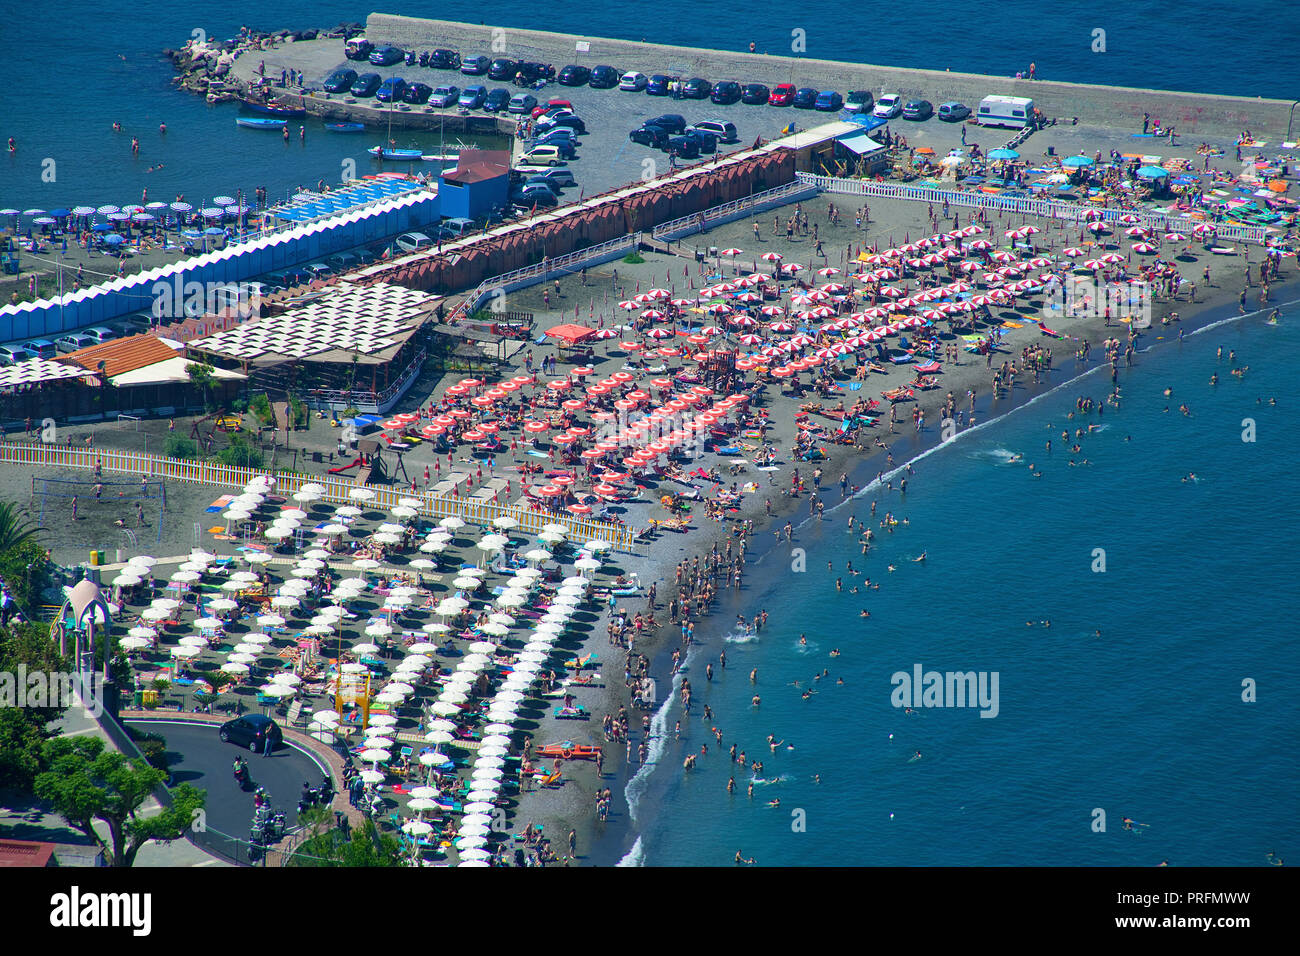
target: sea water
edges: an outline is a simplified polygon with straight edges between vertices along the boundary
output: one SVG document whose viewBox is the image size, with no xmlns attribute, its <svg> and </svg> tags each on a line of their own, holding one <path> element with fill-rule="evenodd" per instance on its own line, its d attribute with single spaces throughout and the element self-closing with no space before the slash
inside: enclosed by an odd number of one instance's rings
<svg viewBox="0 0 1300 956">
<path fill-rule="evenodd" d="M 942 25 L 920 4 L 896 5 L 887 24 L 863 23 L 861 5 L 836 0 L 797 10 L 783 5 L 756 6 L 742 0 L 659 0 L 651 22 L 643 22 L 615 3 L 571 7 L 502 2 L 490 8 L 460 0 L 436 8 L 410 0 L 363 5 L 349 0 L 284 0 L 273 5 L 242 0 L 200 0 L 187 4 L 139 0 L 127 10 L 89 0 L 64 0 L 50 8 L 56 15 L 24 16 L 14 0 L 5 0 L 5 57 L 0 60 L 0 87 L 7 92 L 0 132 L 17 140 L 18 151 L 0 158 L 0 205 L 23 209 L 136 203 L 147 187 L 149 201 L 171 201 L 180 193 L 197 208 L 214 196 L 265 187 L 272 202 L 283 198 L 296 186 L 338 182 L 349 159 L 360 176 L 379 168 L 362 150 L 379 142 L 376 136 L 328 134 L 317 120 L 306 120 L 306 142 L 293 130 L 288 145 L 277 134 L 236 128 L 237 103 L 209 105 L 198 95 L 178 91 L 162 48 L 179 49 L 197 30 L 212 38 L 231 38 L 243 24 L 266 30 L 328 28 L 342 21 L 363 21 L 371 10 L 448 19 L 738 51 L 749 47 L 775 54 L 1013 76 L 1035 62 L 1040 78 L 1290 99 L 1290 40 L 1285 31 L 1257 31 L 1247 17 L 1227 17 L 1207 0 L 1186 0 L 1178 6 L 1178 24 L 1213 23 L 1212 29 L 1181 29 L 1162 55 L 1151 57 L 1148 47 L 1167 9 L 1154 3 L 1101 0 L 1083 17 L 1047 11 L 1035 0 L 1009 0 L 998 7 L 997 20 L 1017 29 L 990 28 L 985 4 L 947 4 Z M 437 149 L 438 133 L 401 132 L 397 143 Z M 1247 69 L 1205 68 L 1227 54 Z M 414 67 L 407 79 L 450 76 Z M 131 137 L 140 137 L 140 153 L 130 152 Z"/>
<path fill-rule="evenodd" d="M 729 865 L 738 849 L 762 865 L 1267 865 L 1269 852 L 1297 853 L 1296 683 L 1300 676 L 1294 621 L 1300 608 L 1293 362 L 1300 344 L 1300 302 L 1277 328 L 1257 316 L 1227 322 L 1140 354 L 1135 368 L 1122 374 L 1123 408 L 1067 419 L 1077 395 L 1105 396 L 1110 382 L 1100 370 L 1076 379 L 916 459 L 905 496 L 875 488 L 799 528 L 792 546 L 781 542 L 752 566 L 744 593 L 725 592 L 714 619 L 769 610 L 769 624 L 756 639 L 725 626 L 687 661 L 695 701 L 680 741 L 666 740 L 655 773 L 637 784 L 638 843 L 626 861 L 654 865 Z M 892 675 L 923 670 L 997 675 L 997 716 L 982 717 L 977 707 L 894 707 Z M 851 513 L 876 530 L 876 541 L 867 558 L 845 526 Z M 1060 435 L 1090 423 L 1100 426 L 1073 456 Z M 764 765 L 761 777 L 728 761 L 732 742 Z M 909 522 L 888 533 L 875 524 L 888 511 Z M 670 727 L 682 714 L 675 703 L 656 724 Z M 681 760 L 707 746 L 690 773 Z M 1247 373 L 1230 375 L 1229 349 Z M 1059 378 L 1074 364 L 1057 360 Z M 862 591 L 864 576 L 881 588 Z"/>
</svg>

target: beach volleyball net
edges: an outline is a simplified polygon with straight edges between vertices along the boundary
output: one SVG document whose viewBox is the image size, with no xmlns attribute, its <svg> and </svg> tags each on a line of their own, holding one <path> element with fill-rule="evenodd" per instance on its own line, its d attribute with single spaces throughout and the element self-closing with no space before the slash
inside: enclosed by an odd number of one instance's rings
<svg viewBox="0 0 1300 956">
<path fill-rule="evenodd" d="M 84 479 L 66 479 L 32 476 L 32 498 L 40 497 L 43 503 L 51 499 L 65 499 L 78 498 L 79 503 L 96 501 L 96 486 L 99 487 L 99 501 L 160 501 L 165 507 L 166 499 L 165 479 L 155 477 L 148 477 L 137 481 L 88 478 Z"/>
</svg>

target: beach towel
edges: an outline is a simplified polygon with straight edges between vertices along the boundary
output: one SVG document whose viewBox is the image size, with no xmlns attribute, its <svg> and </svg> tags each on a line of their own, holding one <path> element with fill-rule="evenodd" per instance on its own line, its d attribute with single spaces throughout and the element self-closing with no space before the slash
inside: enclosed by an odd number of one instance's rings
<svg viewBox="0 0 1300 956">
<path fill-rule="evenodd" d="M 862 383 L 858 382 L 847 383 L 846 387 L 850 391 L 859 391 L 862 387 Z"/>
<path fill-rule="evenodd" d="M 209 513 L 222 511 L 229 502 L 233 500 L 234 495 L 230 494 L 226 494 L 219 497 L 209 506 L 204 511 Z"/>
</svg>

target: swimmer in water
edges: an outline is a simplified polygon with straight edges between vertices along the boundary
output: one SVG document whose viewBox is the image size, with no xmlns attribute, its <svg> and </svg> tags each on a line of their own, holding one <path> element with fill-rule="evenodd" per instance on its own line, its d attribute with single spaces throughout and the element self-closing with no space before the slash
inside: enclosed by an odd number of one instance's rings
<svg viewBox="0 0 1300 956">
<path fill-rule="evenodd" d="M 837 648 L 830 650 L 829 656 L 836 657 L 840 656 L 841 651 Z"/>
<path fill-rule="evenodd" d="M 918 760 L 922 758 L 922 754 L 918 749 L 914 754 L 910 760 Z"/>
<path fill-rule="evenodd" d="M 865 609 L 861 609 L 859 617 L 865 619 L 871 617 L 870 612 Z"/>
<path fill-rule="evenodd" d="M 752 699 L 752 705 L 756 707 L 760 705 L 761 699 L 759 695 L 754 695 Z"/>
<path fill-rule="evenodd" d="M 927 551 L 923 551 L 919 556 L 913 559 L 914 562 L 921 562 L 925 561 L 927 555 Z"/>
<path fill-rule="evenodd" d="M 896 566 L 892 564 L 890 564 L 887 569 L 890 573 L 896 571 Z"/>
<path fill-rule="evenodd" d="M 780 798 L 775 798 L 766 804 L 769 807 L 776 808 L 780 808 Z"/>
<path fill-rule="evenodd" d="M 735 857 L 735 863 L 738 865 L 754 865 L 756 861 L 751 857 L 746 859 L 742 855 L 741 851 L 737 850 Z"/>
</svg>

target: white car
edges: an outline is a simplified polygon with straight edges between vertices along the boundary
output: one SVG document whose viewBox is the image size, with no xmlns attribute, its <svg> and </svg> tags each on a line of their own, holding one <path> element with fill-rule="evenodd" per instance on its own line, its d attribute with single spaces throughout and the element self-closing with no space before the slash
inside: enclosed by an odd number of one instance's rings
<svg viewBox="0 0 1300 956">
<path fill-rule="evenodd" d="M 625 91 L 643 91 L 646 87 L 648 83 L 648 79 L 646 75 L 642 73 L 634 71 L 630 71 L 622 75 L 618 85 L 619 89 Z"/>
<path fill-rule="evenodd" d="M 878 98 L 872 112 L 873 116 L 886 118 L 895 118 L 901 115 L 903 103 L 901 94 L 884 94 Z"/>
<path fill-rule="evenodd" d="M 433 241 L 427 234 L 416 232 L 399 235 L 394 241 L 397 248 L 405 252 L 411 253 L 427 249 L 433 245 Z"/>
</svg>

